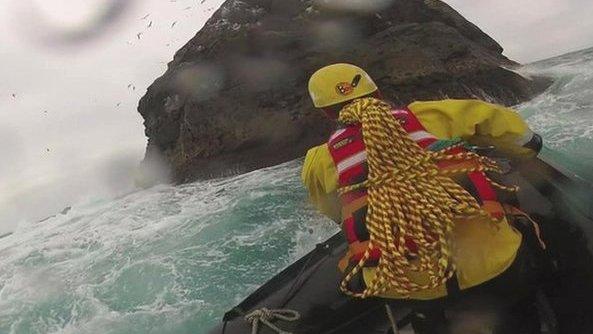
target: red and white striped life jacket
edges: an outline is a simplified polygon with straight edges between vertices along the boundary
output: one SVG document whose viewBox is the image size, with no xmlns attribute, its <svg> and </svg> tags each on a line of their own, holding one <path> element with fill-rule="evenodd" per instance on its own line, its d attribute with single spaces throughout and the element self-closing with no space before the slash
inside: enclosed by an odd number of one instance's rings
<svg viewBox="0 0 593 334">
<path fill-rule="evenodd" d="M 356 124 L 335 131 L 329 139 L 328 146 L 339 176 L 338 181 L 339 187 L 343 187 L 364 182 L 368 177 L 367 157 L 360 124 Z M 367 207 L 367 192 L 364 188 L 345 193 L 340 196 L 342 207 L 342 228 L 349 244 L 348 260 L 352 264 L 357 264 L 368 247 L 369 234 L 365 222 Z M 484 210 L 497 219 L 501 219 L 504 215 L 504 210 L 497 198 L 497 194 L 483 172 L 476 171 L 454 177 L 470 194 L 478 200 Z M 440 142 L 436 137 L 427 131 L 416 117 L 408 108 L 391 110 L 394 117 L 398 118 L 410 137 L 425 149 L 430 150 L 432 144 Z M 454 169 L 471 166 L 475 166 L 480 162 L 469 160 L 438 161 L 437 165 L 441 170 Z M 381 255 L 381 250 L 374 248 L 366 266 L 371 266 L 377 263 Z M 410 239 L 406 244 L 407 249 L 412 253 L 416 253 L 417 247 Z M 464 152 L 465 148 L 458 146 L 450 149 L 447 153 L 454 154 Z M 343 269 L 348 263 L 339 266 Z"/>
</svg>

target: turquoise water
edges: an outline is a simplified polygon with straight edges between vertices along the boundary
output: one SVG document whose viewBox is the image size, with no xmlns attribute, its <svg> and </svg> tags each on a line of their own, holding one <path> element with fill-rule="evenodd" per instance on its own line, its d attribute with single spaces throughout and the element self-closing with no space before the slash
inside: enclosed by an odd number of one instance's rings
<svg viewBox="0 0 593 334">
<path fill-rule="evenodd" d="M 593 182 L 593 48 L 530 64 L 520 71 L 524 74 L 546 75 L 556 79 L 553 85 L 542 95 L 517 107 L 526 119 L 532 129 L 544 138 L 545 144 L 544 157 L 568 169 L 583 178 Z"/>
<path fill-rule="evenodd" d="M 307 206 L 305 194 L 298 178 L 300 161 L 231 178 L 191 184 L 176 187 L 162 186 L 128 195 L 117 200 L 73 208 L 68 214 L 43 222 L 22 226 L 11 236 L 0 240 L 0 333 L 202 333 L 219 318 L 222 313 L 281 269 L 330 236 L 336 228 L 329 222 L 319 217 Z"/>
<path fill-rule="evenodd" d="M 68 213 L 43 222 L 21 225 L 13 235 L 0 240 L 0 333 L 172 333 L 205 333 L 210 326 L 218 322 L 223 313 L 280 270 L 335 232 L 336 227 L 315 213 L 307 204 L 306 195 L 300 183 L 300 160 L 230 178 L 190 184 L 176 187 L 160 186 L 112 200 L 75 207 Z M 593 49 L 537 63 L 522 69 L 524 73 L 550 75 L 558 79 L 545 94 L 518 107 L 533 128 L 546 138 L 546 157 L 561 162 L 580 176 L 593 180 L 589 167 L 593 163 Z"/>
</svg>

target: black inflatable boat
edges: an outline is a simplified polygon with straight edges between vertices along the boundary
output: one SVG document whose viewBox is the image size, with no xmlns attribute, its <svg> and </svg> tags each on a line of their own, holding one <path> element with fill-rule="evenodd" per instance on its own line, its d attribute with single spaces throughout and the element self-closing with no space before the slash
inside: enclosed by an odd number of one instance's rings
<svg viewBox="0 0 593 334">
<path fill-rule="evenodd" d="M 556 268 L 546 281 L 540 296 L 544 301 L 541 314 L 544 332 L 577 334 L 593 333 L 593 218 L 593 186 L 542 160 L 535 160 L 524 164 L 514 172 L 505 176 L 505 181 L 522 187 L 518 195 L 521 208 L 530 214 L 539 224 Z M 409 323 L 408 311 L 404 309 L 394 309 L 389 313 L 381 300 L 357 300 L 349 298 L 340 293 L 337 288 L 341 275 L 337 269 L 337 263 L 346 250 L 346 244 L 341 235 L 337 234 L 280 273 L 224 315 L 220 325 L 210 330 L 209 334 L 239 334 L 252 333 L 252 325 L 244 318 L 254 311 L 264 309 L 295 310 L 301 316 L 296 320 L 290 321 L 293 314 L 278 313 L 287 317 L 285 321 L 278 317 L 271 323 L 277 327 L 276 331 L 263 324 L 256 331 L 261 334 L 286 333 L 338 333 L 342 334 L 357 333 L 388 333 L 395 322 L 400 330 Z"/>
</svg>

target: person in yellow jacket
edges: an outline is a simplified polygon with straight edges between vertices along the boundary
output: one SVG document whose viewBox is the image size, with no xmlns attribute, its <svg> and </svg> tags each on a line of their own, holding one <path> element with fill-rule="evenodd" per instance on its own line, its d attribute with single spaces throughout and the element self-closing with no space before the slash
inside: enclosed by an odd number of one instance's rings
<svg viewBox="0 0 593 334">
<path fill-rule="evenodd" d="M 484 286 L 495 290 L 525 268 L 522 249 L 526 239 L 515 224 L 507 218 L 521 211 L 502 201 L 500 193 L 513 191 L 512 187 L 501 185 L 491 180 L 491 173 L 502 171 L 495 161 L 476 153 L 478 147 L 494 147 L 496 151 L 514 159 L 526 159 L 536 156 L 542 145 L 541 137 L 533 133 L 519 115 L 511 109 L 477 100 L 418 101 L 406 106 L 394 106 L 383 98 L 372 78 L 362 68 L 349 64 L 334 64 L 318 70 L 309 80 L 309 90 L 314 106 L 321 109 L 339 125 L 325 144 L 310 149 L 306 156 L 302 172 L 302 179 L 316 208 L 341 225 L 350 247 L 339 267 L 346 275 L 340 287 L 344 293 L 361 298 L 373 297 L 411 301 L 440 301 L 467 291 L 480 291 Z M 433 333 L 446 321 L 442 309 L 431 303 L 418 302 L 419 316 L 413 323 L 417 333 Z M 536 323 L 524 332 L 536 333 Z M 529 299 L 528 308 L 534 307 Z"/>
</svg>

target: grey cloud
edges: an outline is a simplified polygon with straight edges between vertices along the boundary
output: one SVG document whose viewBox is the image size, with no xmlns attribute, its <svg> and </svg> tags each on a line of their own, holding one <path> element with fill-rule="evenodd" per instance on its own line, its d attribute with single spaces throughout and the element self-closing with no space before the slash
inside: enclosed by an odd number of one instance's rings
<svg viewBox="0 0 593 334">
<path fill-rule="evenodd" d="M 552 0 L 524 0 L 520 1 L 512 0 L 486 1 L 464 0 L 446 0 L 446 2 L 456 9 L 486 32 L 493 36 L 505 49 L 505 54 L 516 60 L 524 63 L 557 55 L 567 52 L 593 46 L 593 21 L 590 17 L 593 13 L 593 1 L 587 0 L 568 0 L 564 1 Z"/>
</svg>

